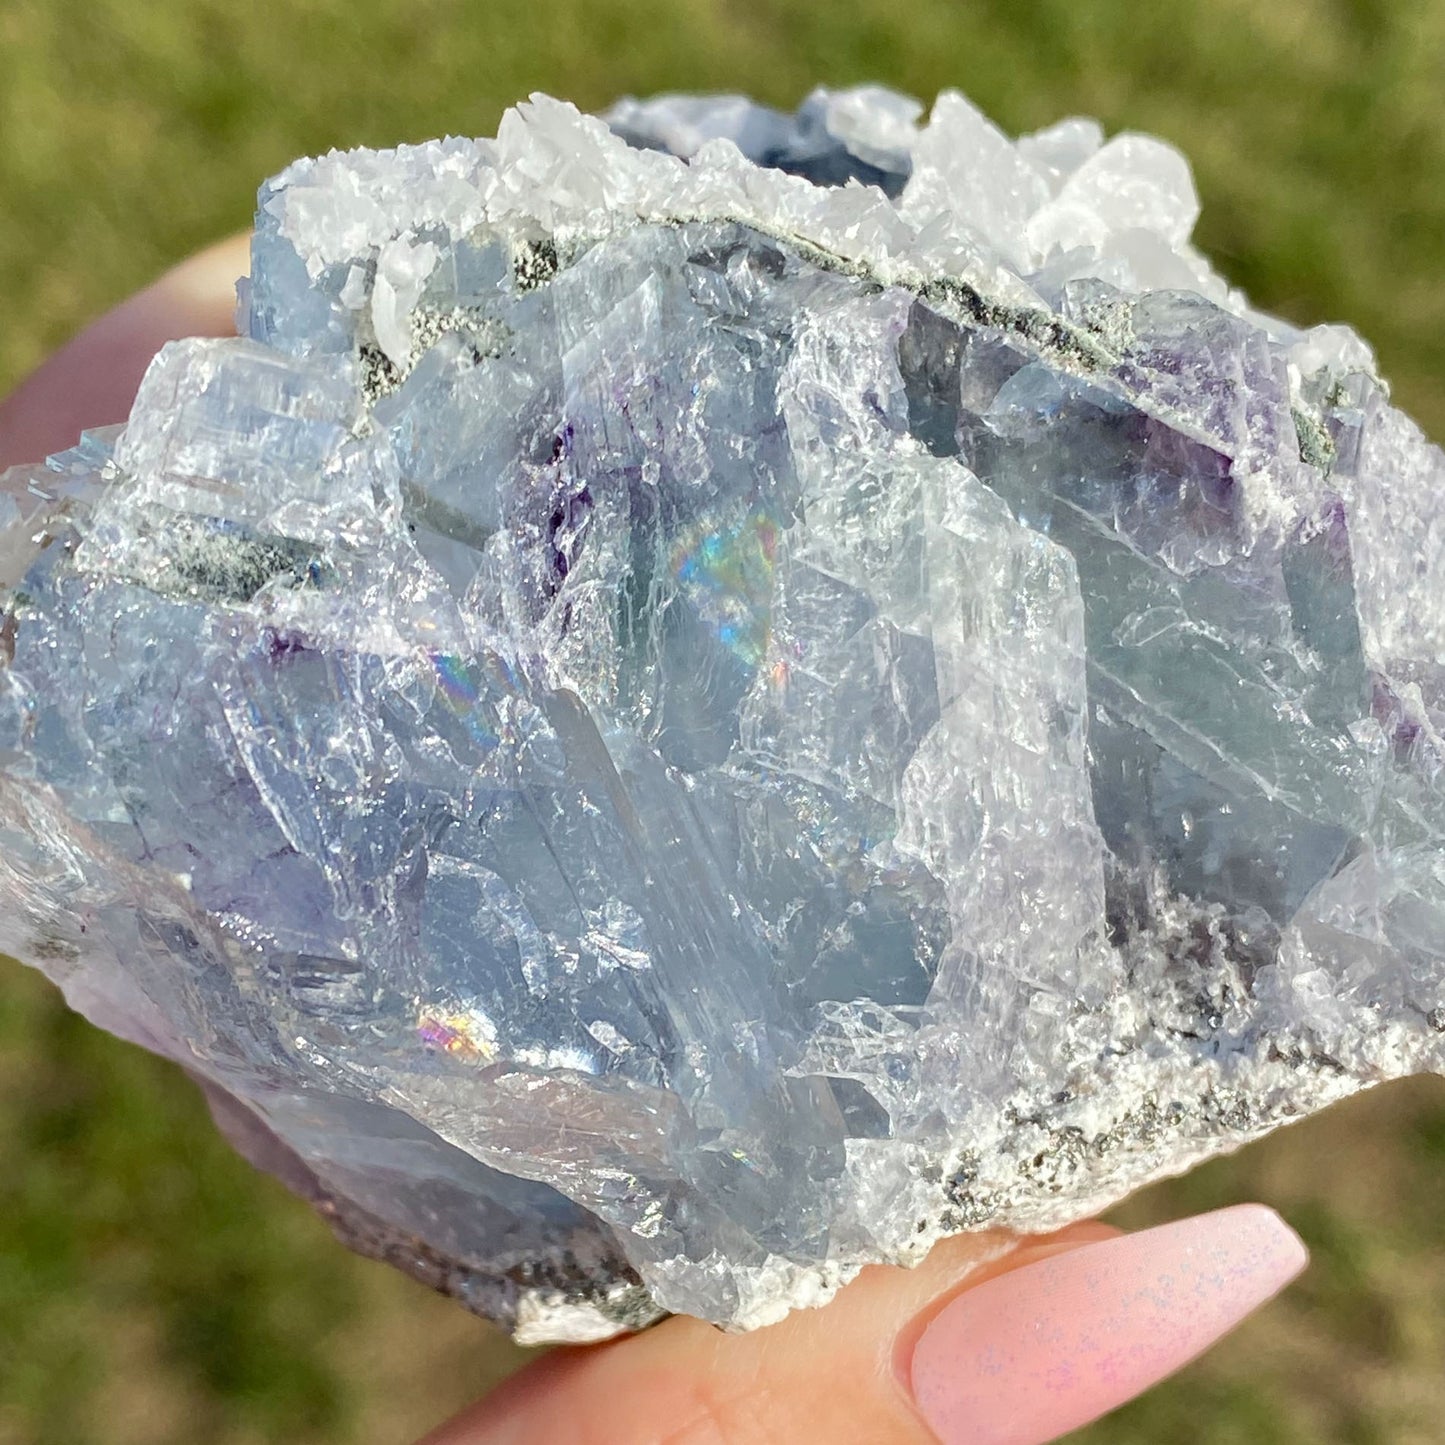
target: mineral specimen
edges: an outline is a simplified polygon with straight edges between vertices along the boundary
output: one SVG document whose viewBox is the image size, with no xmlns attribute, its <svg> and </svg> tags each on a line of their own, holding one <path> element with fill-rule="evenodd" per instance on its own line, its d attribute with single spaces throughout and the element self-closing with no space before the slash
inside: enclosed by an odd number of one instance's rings
<svg viewBox="0 0 1445 1445">
<path fill-rule="evenodd" d="M 317 1201 L 345 1238 L 430 1280 L 530 1340 L 597 1338 L 677 1310 L 745 1328 L 826 1297 L 868 1260 L 914 1261 L 941 1234 L 986 1224 L 1053 1227 L 1372 1082 L 1445 1065 L 1445 458 L 1388 402 L 1366 346 L 1344 328 L 1302 330 L 1251 310 L 1188 244 L 1197 205 L 1186 163 L 1164 143 L 1073 119 L 1013 143 L 955 93 L 932 109 L 878 89 L 815 93 L 792 118 L 735 98 L 623 102 L 603 121 L 541 96 L 505 115 L 497 137 L 302 160 L 262 189 L 241 339 L 175 343 L 155 359 L 128 424 L 9 479 L 0 709 L 0 945 L 57 979 L 76 1008 L 197 1075 L 239 1147 Z"/>
</svg>

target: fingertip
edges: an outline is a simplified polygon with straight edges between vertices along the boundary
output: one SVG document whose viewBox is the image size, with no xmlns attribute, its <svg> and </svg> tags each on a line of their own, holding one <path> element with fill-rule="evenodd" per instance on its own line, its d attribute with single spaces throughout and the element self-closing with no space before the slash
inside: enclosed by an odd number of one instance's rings
<svg viewBox="0 0 1445 1445">
<path fill-rule="evenodd" d="M 1037 1259 L 957 1295 L 930 1319 L 911 1355 L 908 1380 L 920 1413 L 943 1445 L 1043 1445 L 1123 1404 L 1204 1352 L 1298 1275 L 1308 1257 L 1298 1237 L 1271 1209 L 1246 1204 Z"/>
<path fill-rule="evenodd" d="M 43 461 L 45 457 L 74 444 L 83 430 L 125 420 L 146 367 L 164 343 L 187 336 L 222 336 L 235 334 L 236 282 L 248 269 L 249 235 L 234 236 L 191 257 L 93 323 L 45 362 L 0 403 L 0 468 Z"/>
<path fill-rule="evenodd" d="M 676 1318 L 627 1341 L 557 1353 L 510 1381 L 494 1396 L 428 1437 L 424 1445 L 519 1445 L 537 1438 L 628 1445 L 699 1438 L 734 1445 L 798 1438 L 863 1439 L 897 1445 L 1042 1445 L 1122 1404 L 1209 1347 L 1297 1275 L 1307 1257 L 1297 1237 L 1271 1209 L 1247 1204 L 1128 1236 L 1095 1221 L 1027 1240 L 985 1233 L 944 1241 L 915 1270 L 869 1267 L 825 1309 L 796 1311 L 779 1324 L 744 1335 L 727 1336 L 695 1320 Z"/>
<path fill-rule="evenodd" d="M 251 234 L 246 232 L 231 236 L 189 257 L 168 271 L 133 300 L 147 300 L 152 309 L 163 309 L 168 315 L 198 323 L 184 335 L 226 335 L 235 330 L 236 285 L 249 272 Z"/>
</svg>

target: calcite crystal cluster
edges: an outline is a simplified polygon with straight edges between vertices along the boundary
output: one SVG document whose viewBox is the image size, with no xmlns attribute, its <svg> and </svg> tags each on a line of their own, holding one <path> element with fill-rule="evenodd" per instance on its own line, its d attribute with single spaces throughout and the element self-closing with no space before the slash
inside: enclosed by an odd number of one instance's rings
<svg viewBox="0 0 1445 1445">
<path fill-rule="evenodd" d="M 931 108 L 872 87 L 814 94 L 793 117 L 736 98 L 626 101 L 600 120 L 540 95 L 504 116 L 498 136 L 302 160 L 262 189 L 241 339 L 181 341 L 156 357 L 127 424 L 10 478 L 0 550 L 0 947 L 43 969 L 99 1024 L 182 1062 L 241 1148 L 316 1201 L 347 1240 L 415 1272 L 530 1340 L 598 1338 L 678 1310 L 744 1328 L 825 1299 L 866 1261 L 912 1261 L 949 1231 L 1057 1226 L 1379 1079 L 1445 1066 L 1445 565 L 1445 459 L 1389 402 L 1364 343 L 1343 327 L 1301 329 L 1251 310 L 1188 243 L 1198 208 L 1187 165 L 1167 144 L 1073 120 L 1012 142 L 956 93 Z"/>
</svg>

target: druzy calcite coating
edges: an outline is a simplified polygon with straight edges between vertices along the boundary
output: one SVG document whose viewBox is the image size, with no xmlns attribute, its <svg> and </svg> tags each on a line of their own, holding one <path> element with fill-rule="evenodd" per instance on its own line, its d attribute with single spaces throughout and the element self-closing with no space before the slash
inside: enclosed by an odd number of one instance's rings
<svg viewBox="0 0 1445 1445">
<path fill-rule="evenodd" d="M 152 364 L 128 424 L 8 479 L 0 697 L 0 946 L 47 971 L 95 1021 L 184 1063 L 242 1149 L 317 1201 L 351 1243 L 401 1264 L 531 1339 L 594 1338 L 679 1310 L 745 1328 L 822 1299 L 869 1260 L 913 1261 L 941 1234 L 977 1226 L 1053 1227 L 1373 1081 L 1445 1065 L 1445 862 L 1440 723 L 1445 699 L 1445 460 L 1389 402 L 1364 344 L 1342 327 L 1304 331 L 1249 309 L 1188 244 L 1197 206 L 1186 163 L 1164 143 L 1074 120 L 1012 142 L 955 93 L 922 107 L 887 91 L 818 92 L 792 117 L 731 98 L 626 102 L 600 120 L 541 96 L 505 115 L 497 137 L 302 160 L 262 189 L 241 339 L 172 344 Z"/>
</svg>

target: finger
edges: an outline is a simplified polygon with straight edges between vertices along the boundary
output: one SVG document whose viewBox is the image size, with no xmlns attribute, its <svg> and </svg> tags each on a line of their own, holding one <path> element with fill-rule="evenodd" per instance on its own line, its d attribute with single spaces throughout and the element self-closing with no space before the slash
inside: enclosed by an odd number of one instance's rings
<svg viewBox="0 0 1445 1445">
<path fill-rule="evenodd" d="M 898 1445 L 1040 1445 L 1111 1410 L 1196 1356 L 1291 1280 L 1307 1262 L 1303 1244 L 1270 1209 L 1248 1204 L 1125 1237 L 1096 1224 L 1010 1247 L 1001 1235 L 946 1240 L 917 1270 L 865 1269 L 826 1309 L 798 1311 L 777 1326 L 731 1337 L 695 1320 L 676 1318 L 632 1339 L 583 1350 L 559 1350 L 518 1375 L 420 1445 L 525 1445 L 554 1440 L 587 1445 L 772 1445 L 803 1440 Z"/>
<path fill-rule="evenodd" d="M 37 461 L 74 444 L 82 430 L 125 420 L 146 365 L 165 342 L 185 336 L 234 334 L 235 283 L 248 269 L 249 235 L 232 237 L 187 260 L 98 320 L 45 362 L 0 405 L 0 471 L 11 465 Z"/>
</svg>

